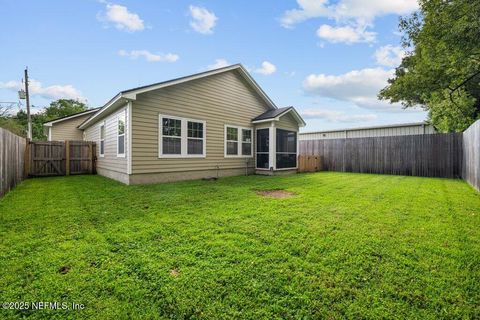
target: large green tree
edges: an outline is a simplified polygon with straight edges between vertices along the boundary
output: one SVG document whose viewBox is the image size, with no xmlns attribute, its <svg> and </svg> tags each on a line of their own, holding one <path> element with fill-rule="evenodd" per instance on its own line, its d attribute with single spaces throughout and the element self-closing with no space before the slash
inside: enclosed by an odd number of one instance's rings
<svg viewBox="0 0 480 320">
<path fill-rule="evenodd" d="M 395 102 L 400 102 L 406 107 L 420 106 L 428 110 L 430 121 L 438 130 L 445 132 L 462 131 L 480 117 L 480 0 L 419 0 L 420 7 L 419 11 L 408 17 L 401 17 L 399 27 L 403 33 L 402 45 L 408 53 L 396 69 L 394 78 L 390 79 L 387 86 L 379 92 L 379 98 Z"/>
<path fill-rule="evenodd" d="M 76 113 L 84 111 L 88 109 L 87 105 L 76 100 L 66 99 L 60 99 L 50 103 L 50 105 L 39 112 L 35 113 L 31 115 L 32 121 L 32 140 L 46 140 L 47 137 L 42 124 L 51 120 L 70 115 Z M 27 120 L 27 115 L 25 111 L 21 110 L 14 116 L 0 116 L 0 127 L 2 127 L 9 130 L 17 135 L 26 136 Z"/>
</svg>

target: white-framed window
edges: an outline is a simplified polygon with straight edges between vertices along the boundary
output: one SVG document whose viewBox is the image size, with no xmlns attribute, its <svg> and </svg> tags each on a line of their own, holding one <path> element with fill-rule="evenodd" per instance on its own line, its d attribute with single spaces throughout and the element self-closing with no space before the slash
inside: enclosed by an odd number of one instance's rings
<svg viewBox="0 0 480 320">
<path fill-rule="evenodd" d="M 99 155 L 100 157 L 104 157 L 105 153 L 105 138 L 106 134 L 105 129 L 105 123 L 103 122 L 100 126 L 99 131 L 100 129 L 100 135 L 99 133 L 100 138 L 99 147 Z"/>
<path fill-rule="evenodd" d="M 117 115 L 117 157 L 125 157 L 125 111 L 123 111 Z"/>
<path fill-rule="evenodd" d="M 225 125 L 225 143 L 224 147 L 225 153 L 224 157 L 253 157 L 253 149 L 252 128 L 249 128 L 232 125 Z"/>
<path fill-rule="evenodd" d="M 190 119 L 166 115 L 159 115 L 159 158 L 179 158 L 202 157 L 206 157 L 206 122 L 202 120 Z"/>
</svg>

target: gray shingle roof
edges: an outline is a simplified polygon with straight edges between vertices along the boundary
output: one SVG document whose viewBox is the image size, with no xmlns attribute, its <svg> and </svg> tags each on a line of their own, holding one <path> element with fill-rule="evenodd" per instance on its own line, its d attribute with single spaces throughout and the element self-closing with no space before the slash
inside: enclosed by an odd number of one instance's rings
<svg viewBox="0 0 480 320">
<path fill-rule="evenodd" d="M 272 110 L 270 110 L 252 119 L 252 121 L 256 121 L 263 120 L 272 119 L 277 117 L 293 108 L 294 107 L 288 106 L 290 107 L 285 107 Z"/>
</svg>

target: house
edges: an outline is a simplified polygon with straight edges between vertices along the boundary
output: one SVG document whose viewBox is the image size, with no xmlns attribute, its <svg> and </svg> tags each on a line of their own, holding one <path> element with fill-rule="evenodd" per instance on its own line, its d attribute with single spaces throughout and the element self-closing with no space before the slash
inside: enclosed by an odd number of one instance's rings
<svg viewBox="0 0 480 320">
<path fill-rule="evenodd" d="M 417 122 L 415 123 L 411 123 L 397 124 L 378 126 L 365 127 L 342 129 L 330 130 L 326 131 L 306 132 L 299 134 L 299 140 L 313 140 L 334 139 L 357 138 L 369 137 L 392 136 L 408 135 L 429 134 L 437 133 L 433 125 L 423 122 Z"/>
<path fill-rule="evenodd" d="M 77 127 L 100 109 L 98 108 L 88 110 L 71 115 L 63 117 L 47 122 L 43 124 L 45 131 L 49 141 L 81 140 L 83 140 L 83 131 Z"/>
<path fill-rule="evenodd" d="M 76 127 L 83 132 L 84 140 L 97 141 L 97 173 L 128 184 L 138 184 L 250 174 L 277 174 L 295 172 L 297 167 L 298 129 L 306 124 L 294 107 L 278 108 L 253 79 L 241 64 L 226 67 L 120 92 L 102 107 Z"/>
</svg>

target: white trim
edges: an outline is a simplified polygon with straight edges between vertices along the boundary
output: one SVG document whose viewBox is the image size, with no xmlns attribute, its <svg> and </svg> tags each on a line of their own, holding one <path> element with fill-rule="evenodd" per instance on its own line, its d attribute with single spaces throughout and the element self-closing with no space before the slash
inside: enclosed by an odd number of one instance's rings
<svg viewBox="0 0 480 320">
<path fill-rule="evenodd" d="M 162 114 L 159 114 L 158 119 L 158 158 L 168 158 L 172 159 L 189 158 L 206 158 L 207 131 L 206 124 L 205 120 L 194 119 L 181 117 Z M 163 131 L 162 118 L 165 118 L 179 120 L 181 121 L 181 133 L 180 137 L 168 136 L 164 137 L 170 137 L 180 139 L 181 143 L 181 154 L 163 154 Z M 203 138 L 198 138 L 188 137 L 188 122 L 194 122 L 203 124 Z M 202 146 L 203 146 L 202 154 L 188 154 L 188 139 L 202 140 L 203 142 Z"/>
<path fill-rule="evenodd" d="M 275 122 L 271 122 L 271 124 L 269 132 L 269 169 L 273 168 L 273 171 L 277 170 L 276 169 L 276 133 Z"/>
<path fill-rule="evenodd" d="M 263 99 L 271 109 L 277 109 L 277 107 L 256 82 L 244 67 L 240 64 L 236 64 L 231 66 L 213 70 L 180 78 L 176 80 L 166 81 L 161 83 L 148 86 L 119 93 L 106 104 L 94 115 L 88 119 L 79 126 L 80 129 L 83 129 L 92 121 L 116 104 L 119 99 L 124 98 L 132 100 L 136 100 L 136 95 L 146 92 L 183 83 L 189 81 L 198 79 L 238 69 L 240 73 L 244 78 Z"/>
<path fill-rule="evenodd" d="M 253 138 L 254 132 L 253 127 L 246 127 L 234 125 L 226 124 L 224 126 L 224 158 L 254 158 L 253 142 L 254 136 Z M 227 140 L 227 129 L 228 127 L 237 129 L 237 141 L 237 154 L 235 155 L 228 155 L 227 152 L 227 143 L 228 141 L 233 142 L 233 140 Z M 243 137 L 243 133 L 242 130 L 250 130 L 251 134 L 251 154 L 249 155 L 243 155 L 242 150 Z"/>
<path fill-rule="evenodd" d="M 255 128 L 255 151 L 254 149 L 255 155 L 255 169 L 258 170 L 270 171 L 270 168 L 258 168 L 257 165 L 257 156 L 258 154 L 257 149 L 258 145 L 257 132 L 260 130 L 268 130 L 268 132 L 270 132 L 270 128 L 269 127 L 266 127 L 262 128 Z M 270 154 L 268 150 L 267 152 L 260 152 L 261 154 L 265 154 L 265 153 L 269 155 Z M 269 163 L 270 161 L 270 155 L 269 157 Z M 269 138 L 270 140 L 270 135 Z"/>
<path fill-rule="evenodd" d="M 126 144 L 126 110 L 124 109 L 116 115 L 116 144 L 117 148 L 116 153 L 117 151 L 117 157 L 125 158 L 126 156 L 125 150 Z M 119 128 L 120 115 L 121 117 L 123 113 L 123 117 L 124 131 L 122 135 L 119 134 L 118 126 Z M 123 142 L 124 146 L 123 153 L 119 153 L 119 137 L 122 136 L 124 137 Z"/>
<path fill-rule="evenodd" d="M 52 132 L 52 128 L 50 125 L 48 128 L 48 141 L 52 141 L 52 134 L 51 130 Z"/>
<path fill-rule="evenodd" d="M 132 101 L 128 101 L 127 108 L 127 123 L 126 127 L 127 137 L 127 174 L 132 174 L 132 136 L 133 132 L 132 127 Z"/>
<path fill-rule="evenodd" d="M 97 108 L 95 109 L 88 110 L 81 112 L 59 119 L 50 121 L 43 124 L 43 126 L 52 126 L 52 124 L 60 122 L 74 118 L 90 114 L 91 113 L 99 111 L 99 109 Z"/>
<path fill-rule="evenodd" d="M 105 150 L 106 142 L 105 144 L 106 136 L 106 122 L 104 121 L 100 123 L 99 128 L 99 157 L 104 158 L 105 156 Z M 105 132 L 103 140 L 103 153 L 101 153 L 102 132 L 102 127 L 103 127 Z"/>
</svg>

